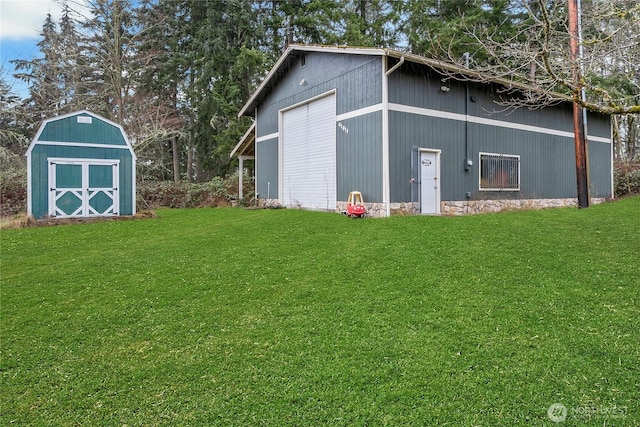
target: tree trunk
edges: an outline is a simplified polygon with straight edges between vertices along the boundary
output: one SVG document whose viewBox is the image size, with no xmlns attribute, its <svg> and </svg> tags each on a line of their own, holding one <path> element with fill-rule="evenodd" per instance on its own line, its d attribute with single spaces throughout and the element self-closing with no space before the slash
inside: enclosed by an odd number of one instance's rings
<svg viewBox="0 0 640 427">
<path fill-rule="evenodd" d="M 174 135 L 172 139 L 173 162 L 173 168 L 174 182 L 179 182 L 180 180 L 180 167 L 179 160 L 178 143 L 178 139 L 177 135 Z"/>
<path fill-rule="evenodd" d="M 193 148 L 189 146 L 188 150 L 187 167 L 187 176 L 189 181 L 192 182 L 193 180 Z"/>
</svg>

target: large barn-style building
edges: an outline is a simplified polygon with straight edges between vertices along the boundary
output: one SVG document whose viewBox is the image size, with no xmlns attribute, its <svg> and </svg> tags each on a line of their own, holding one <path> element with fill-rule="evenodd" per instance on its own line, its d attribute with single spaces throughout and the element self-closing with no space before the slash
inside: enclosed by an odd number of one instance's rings
<svg viewBox="0 0 640 427">
<path fill-rule="evenodd" d="M 28 214 L 37 219 L 46 217 L 57 218 L 66 218 L 135 215 L 136 209 L 136 180 L 135 175 L 136 157 L 125 133 L 121 126 L 89 111 L 80 111 L 48 119 L 42 123 L 27 151 L 28 195 Z"/>
<path fill-rule="evenodd" d="M 505 109 L 495 102 L 504 91 L 506 82 L 478 83 L 452 77 L 465 71 L 416 55 L 388 49 L 290 45 L 238 115 L 253 117 L 254 123 L 231 153 L 241 160 L 255 159 L 256 191 L 260 202 L 315 210 L 342 211 L 350 191 L 361 191 L 371 215 L 388 216 L 397 211 L 428 214 L 459 214 L 527 207 L 563 206 L 576 204 L 576 180 L 572 110 L 570 102 L 537 109 Z M 610 117 L 589 112 L 588 119 L 590 194 L 595 202 L 613 196 L 612 153 Z"/>
</svg>

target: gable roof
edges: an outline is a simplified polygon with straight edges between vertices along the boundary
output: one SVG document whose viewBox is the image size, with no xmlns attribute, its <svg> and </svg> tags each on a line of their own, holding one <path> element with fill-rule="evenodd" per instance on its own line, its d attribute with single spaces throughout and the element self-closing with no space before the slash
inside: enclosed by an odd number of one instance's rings
<svg viewBox="0 0 640 427">
<path fill-rule="evenodd" d="M 407 52 L 385 48 L 367 48 L 340 46 L 310 45 L 290 44 L 240 111 L 237 117 L 246 116 L 254 117 L 255 109 L 290 68 L 298 57 L 307 52 L 321 52 L 328 53 L 379 56 L 385 56 L 404 61 L 405 60 L 426 66 L 436 71 L 451 77 L 457 76 L 462 79 L 481 81 L 489 81 L 507 87 L 527 91 L 535 90 L 526 85 L 504 78 L 487 76 L 470 69 L 460 67 L 454 64 L 448 63 Z"/>
<path fill-rule="evenodd" d="M 306 52 L 317 52 L 382 56 L 385 54 L 385 49 L 373 48 L 361 48 L 330 46 L 316 45 L 309 45 L 291 44 L 286 49 L 250 98 L 240 111 L 237 117 L 246 116 L 253 116 L 257 106 L 277 83 L 282 76 L 288 71 L 297 58 Z"/>
<path fill-rule="evenodd" d="M 240 156 L 244 155 L 247 156 L 255 156 L 255 147 L 254 143 L 255 139 L 255 130 L 256 126 L 255 121 L 245 133 L 230 153 L 229 157 L 232 158 L 237 155 Z"/>
</svg>

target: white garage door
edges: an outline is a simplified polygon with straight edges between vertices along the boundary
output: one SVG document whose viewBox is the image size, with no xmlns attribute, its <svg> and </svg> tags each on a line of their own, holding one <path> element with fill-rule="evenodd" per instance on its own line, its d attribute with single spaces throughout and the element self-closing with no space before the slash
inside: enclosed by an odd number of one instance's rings
<svg viewBox="0 0 640 427">
<path fill-rule="evenodd" d="M 332 94 L 283 112 L 282 121 L 282 176 L 281 199 L 284 206 L 291 207 L 298 207 L 317 210 L 334 210 L 336 206 L 336 118 L 335 95 Z"/>
</svg>

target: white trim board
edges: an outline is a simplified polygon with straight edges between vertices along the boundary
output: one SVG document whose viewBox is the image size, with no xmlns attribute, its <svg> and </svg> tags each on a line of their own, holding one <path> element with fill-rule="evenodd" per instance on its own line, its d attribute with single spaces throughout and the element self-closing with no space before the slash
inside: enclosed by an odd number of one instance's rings
<svg viewBox="0 0 640 427">
<path fill-rule="evenodd" d="M 467 121 L 467 117 L 470 123 L 484 124 L 486 125 L 513 129 L 558 136 L 570 138 L 574 138 L 574 133 L 570 132 L 523 124 L 473 116 L 468 116 L 461 114 L 404 105 L 393 103 L 389 103 L 389 110 L 439 118 L 443 118 L 460 121 Z M 611 139 L 589 135 L 587 140 L 598 142 L 611 143 Z"/>
<path fill-rule="evenodd" d="M 468 122 L 473 123 L 512 129 L 545 134 L 569 138 L 574 138 L 574 134 L 570 132 L 517 123 L 485 118 L 474 116 L 468 116 Z M 389 103 L 389 111 L 401 112 L 431 117 L 454 120 L 463 122 L 467 120 L 467 116 L 462 114 L 410 106 L 399 104 Z M 371 106 L 336 115 L 336 122 L 338 122 L 362 116 L 375 112 L 383 110 L 383 104 L 379 103 Z M 260 142 L 272 139 L 278 138 L 280 133 L 276 132 L 256 138 L 256 142 Z M 611 138 L 588 135 L 588 140 L 596 142 L 611 143 Z"/>
<path fill-rule="evenodd" d="M 129 151 L 130 149 L 129 147 L 124 145 L 104 144 L 89 143 L 77 142 L 67 142 L 45 141 L 37 141 L 34 145 L 66 146 L 75 147 L 100 148 L 117 149 L 121 149 Z"/>
<path fill-rule="evenodd" d="M 49 163 L 72 164 L 85 164 L 98 165 L 106 165 L 115 164 L 120 165 L 120 159 L 106 159 L 84 158 L 70 158 L 52 157 L 48 157 L 47 160 Z"/>
<path fill-rule="evenodd" d="M 288 111 L 313 102 L 322 98 L 336 94 L 337 90 L 335 88 L 320 94 L 316 95 L 294 104 L 290 105 L 279 110 L 279 113 L 283 113 Z"/>
<path fill-rule="evenodd" d="M 355 110 L 345 113 L 336 116 L 337 121 L 341 121 L 361 116 L 375 112 L 383 110 L 383 104 L 379 103 L 374 105 Z"/>
<path fill-rule="evenodd" d="M 261 136 L 256 138 L 256 142 L 261 142 L 273 139 L 277 139 L 279 136 L 279 132 L 275 132 L 270 134 Z"/>
</svg>

